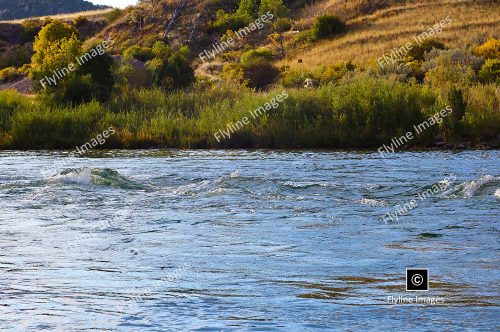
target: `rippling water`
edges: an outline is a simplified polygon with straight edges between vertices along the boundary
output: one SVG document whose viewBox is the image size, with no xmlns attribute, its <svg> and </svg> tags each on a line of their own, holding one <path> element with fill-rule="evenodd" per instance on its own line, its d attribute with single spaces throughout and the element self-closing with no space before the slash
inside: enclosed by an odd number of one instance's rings
<svg viewBox="0 0 500 332">
<path fill-rule="evenodd" d="M 499 330 L 499 212 L 500 194 L 499 151 L 403 153 L 382 160 L 376 153 L 231 151 L 149 151 L 100 152 L 87 158 L 69 159 L 61 152 L 0 152 L 0 329 L 16 331 L 176 331 L 180 330 L 223 331 L 386 330 L 390 329 L 451 330 Z M 393 222 L 381 218 L 452 175 L 457 179 L 444 190 L 434 193 Z M 430 292 L 405 292 L 405 268 L 422 267 L 430 269 Z M 390 305 L 387 296 L 443 297 L 444 305 Z"/>
</svg>

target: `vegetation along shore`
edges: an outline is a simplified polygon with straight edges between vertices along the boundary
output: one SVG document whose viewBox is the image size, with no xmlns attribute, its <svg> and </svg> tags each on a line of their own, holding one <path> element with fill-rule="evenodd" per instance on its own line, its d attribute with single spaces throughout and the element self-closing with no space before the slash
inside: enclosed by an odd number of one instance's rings
<svg viewBox="0 0 500 332">
<path fill-rule="evenodd" d="M 451 0 L 441 1 L 330 1 L 234 0 L 200 1 L 188 6 L 185 1 L 164 0 L 160 1 L 142 1 L 136 6 L 58 19 L 42 18 L 0 23 L 0 149 L 75 149 L 112 127 L 114 133 L 95 148 L 284 148 L 366 148 L 375 150 L 413 132 L 400 148 L 498 148 L 500 144 L 500 20 L 500 4 L 494 1 Z M 438 121 L 428 121 L 442 110 L 450 110 Z"/>
</svg>

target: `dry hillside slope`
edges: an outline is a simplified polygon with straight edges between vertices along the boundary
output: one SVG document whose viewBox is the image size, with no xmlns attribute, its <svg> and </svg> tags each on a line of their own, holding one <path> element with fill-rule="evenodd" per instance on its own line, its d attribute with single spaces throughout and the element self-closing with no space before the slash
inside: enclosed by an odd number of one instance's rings
<svg viewBox="0 0 500 332">
<path fill-rule="evenodd" d="M 458 47 L 488 32 L 500 32 L 500 2 L 488 0 L 421 0 L 417 1 L 405 1 L 401 4 L 394 4 L 388 8 L 377 10 L 373 13 L 356 17 L 347 21 L 349 30 L 343 35 L 333 39 L 314 44 L 306 49 L 298 52 L 279 64 L 295 67 L 303 66 L 312 67 L 352 60 L 356 63 L 362 63 L 368 61 L 374 61 L 382 55 L 411 41 L 413 37 L 427 30 L 435 24 L 448 17 L 452 20 L 451 24 L 445 28 L 441 34 L 436 37 L 450 47 Z M 328 12 L 340 12 L 342 7 L 332 7 L 331 0 L 322 2 Z M 321 11 L 321 6 L 317 3 L 316 10 Z M 297 59 L 303 59 L 302 65 L 298 63 Z M 309 15 L 315 11 L 309 10 Z"/>
</svg>

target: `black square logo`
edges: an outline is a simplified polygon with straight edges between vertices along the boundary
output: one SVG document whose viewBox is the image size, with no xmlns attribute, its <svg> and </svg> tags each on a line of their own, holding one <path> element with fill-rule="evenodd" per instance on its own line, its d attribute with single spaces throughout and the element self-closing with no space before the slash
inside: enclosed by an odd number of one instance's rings
<svg viewBox="0 0 500 332">
<path fill-rule="evenodd" d="M 406 269 L 406 291 L 429 291 L 429 270 L 421 268 L 415 268 L 413 269 Z"/>
</svg>

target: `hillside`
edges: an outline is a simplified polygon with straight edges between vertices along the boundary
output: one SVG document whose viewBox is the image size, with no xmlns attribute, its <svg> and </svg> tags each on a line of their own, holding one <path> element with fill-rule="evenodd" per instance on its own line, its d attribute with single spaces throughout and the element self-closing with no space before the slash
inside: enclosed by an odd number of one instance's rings
<svg viewBox="0 0 500 332">
<path fill-rule="evenodd" d="M 410 1 L 378 1 L 380 7 L 376 11 L 374 5 L 377 1 L 363 2 L 372 5 L 363 10 L 355 3 L 360 1 L 345 2 L 344 1 L 318 1 L 315 6 L 308 7 L 300 12 L 301 21 L 310 24 L 311 18 L 321 12 L 339 13 L 347 19 L 348 33 L 333 39 L 305 46 L 280 64 L 295 67 L 301 66 L 297 60 L 303 59 L 302 66 L 321 66 L 350 60 L 359 64 L 375 60 L 392 49 L 400 47 L 409 41 L 415 36 L 425 31 L 447 17 L 453 21 L 436 38 L 450 47 L 460 47 L 493 32 L 498 37 L 500 33 L 500 2 L 492 0 L 432 0 Z"/>
<path fill-rule="evenodd" d="M 89 11 L 107 8 L 109 7 L 96 5 L 84 0 L 0 0 L 0 20 L 9 20 L 33 17 L 52 15 L 85 11 Z"/>
</svg>

